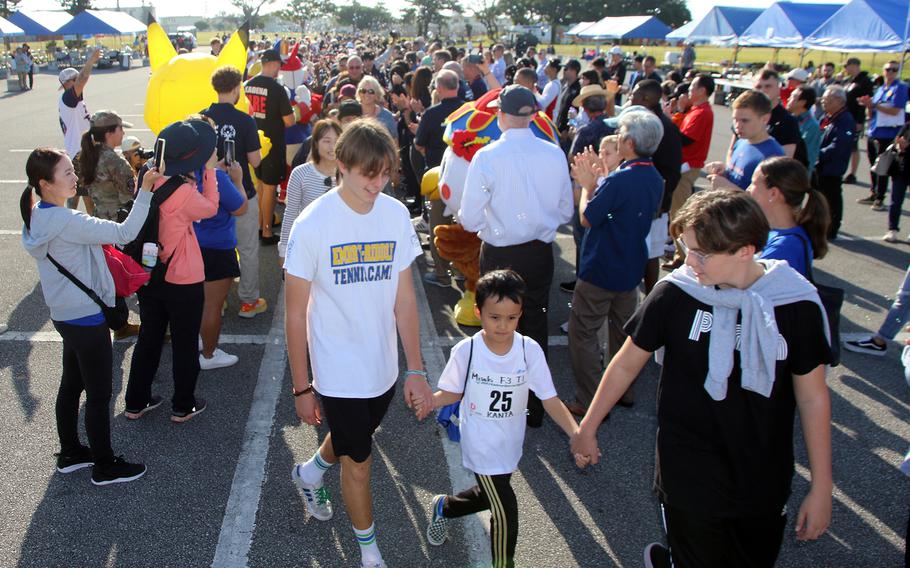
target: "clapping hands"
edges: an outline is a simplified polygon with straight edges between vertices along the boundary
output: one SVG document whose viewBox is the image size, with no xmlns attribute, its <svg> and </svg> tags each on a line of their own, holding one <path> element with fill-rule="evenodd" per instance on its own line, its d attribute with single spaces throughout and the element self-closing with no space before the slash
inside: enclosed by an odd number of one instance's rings
<svg viewBox="0 0 910 568">
<path fill-rule="evenodd" d="M 571 168 L 572 177 L 579 185 L 588 190 L 593 190 L 596 186 L 598 178 L 604 175 L 605 169 L 600 157 L 594 151 L 590 146 L 575 156 Z"/>
</svg>

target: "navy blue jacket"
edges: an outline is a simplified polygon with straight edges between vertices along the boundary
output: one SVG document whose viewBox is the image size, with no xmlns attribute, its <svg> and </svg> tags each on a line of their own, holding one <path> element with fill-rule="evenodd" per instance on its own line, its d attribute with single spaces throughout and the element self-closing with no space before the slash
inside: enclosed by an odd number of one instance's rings
<svg viewBox="0 0 910 568">
<path fill-rule="evenodd" d="M 855 120 L 845 108 L 831 119 L 823 131 L 817 168 L 818 174 L 822 176 L 840 177 L 847 171 L 857 134 Z"/>
</svg>

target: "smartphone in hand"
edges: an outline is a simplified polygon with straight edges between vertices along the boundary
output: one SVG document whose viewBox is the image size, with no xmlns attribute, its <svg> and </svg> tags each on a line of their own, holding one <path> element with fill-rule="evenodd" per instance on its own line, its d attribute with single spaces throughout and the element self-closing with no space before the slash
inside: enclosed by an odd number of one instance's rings
<svg viewBox="0 0 910 568">
<path fill-rule="evenodd" d="M 235 144 L 234 140 L 225 140 L 224 143 L 223 154 L 224 162 L 226 166 L 231 167 L 235 160 Z"/>
<path fill-rule="evenodd" d="M 159 137 L 156 141 L 155 145 L 155 149 L 154 164 L 159 173 L 163 173 L 164 165 L 165 139 Z"/>
</svg>

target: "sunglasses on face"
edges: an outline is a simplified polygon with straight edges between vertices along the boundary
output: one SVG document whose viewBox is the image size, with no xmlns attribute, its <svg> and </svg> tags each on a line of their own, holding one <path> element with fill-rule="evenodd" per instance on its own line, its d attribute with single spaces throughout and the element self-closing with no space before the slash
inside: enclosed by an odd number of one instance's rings
<svg viewBox="0 0 910 568">
<path fill-rule="evenodd" d="M 375 93 L 376 92 L 372 89 L 363 88 L 359 89 L 359 94 L 367 94 L 374 95 Z"/>
<path fill-rule="evenodd" d="M 888 67 L 883 69 L 886 72 L 896 72 L 900 69 L 892 67 Z"/>
</svg>

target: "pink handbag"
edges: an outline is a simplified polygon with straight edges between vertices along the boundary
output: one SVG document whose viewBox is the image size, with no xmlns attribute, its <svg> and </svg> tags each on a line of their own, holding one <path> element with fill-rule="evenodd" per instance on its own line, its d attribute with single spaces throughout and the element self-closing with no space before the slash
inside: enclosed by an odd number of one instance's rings
<svg viewBox="0 0 910 568">
<path fill-rule="evenodd" d="M 149 281 L 151 275 L 137 262 L 133 258 L 111 245 L 101 245 L 105 258 L 115 284 L 116 296 L 127 297 L 133 294 Z"/>
</svg>

